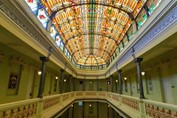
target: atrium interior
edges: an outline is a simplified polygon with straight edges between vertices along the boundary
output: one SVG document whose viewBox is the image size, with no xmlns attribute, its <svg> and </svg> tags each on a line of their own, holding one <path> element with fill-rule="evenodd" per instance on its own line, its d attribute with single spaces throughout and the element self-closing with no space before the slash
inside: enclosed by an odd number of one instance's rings
<svg viewBox="0 0 177 118">
<path fill-rule="evenodd" d="M 0 98 L 0 118 L 177 118 L 177 35 L 177 0 L 0 0 Z"/>
</svg>

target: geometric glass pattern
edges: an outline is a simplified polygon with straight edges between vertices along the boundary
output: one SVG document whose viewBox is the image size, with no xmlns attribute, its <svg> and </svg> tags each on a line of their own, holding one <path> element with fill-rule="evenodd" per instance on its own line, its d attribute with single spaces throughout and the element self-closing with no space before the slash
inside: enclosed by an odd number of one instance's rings
<svg viewBox="0 0 177 118">
<path fill-rule="evenodd" d="M 61 49 L 68 58 L 77 68 L 84 69 L 105 69 L 119 54 L 129 42 L 133 37 L 136 32 L 137 32 L 159 4 L 162 0 L 25 0 L 28 5 L 39 20 L 45 29 L 49 31 L 51 36 L 54 40 L 57 46 Z"/>
</svg>

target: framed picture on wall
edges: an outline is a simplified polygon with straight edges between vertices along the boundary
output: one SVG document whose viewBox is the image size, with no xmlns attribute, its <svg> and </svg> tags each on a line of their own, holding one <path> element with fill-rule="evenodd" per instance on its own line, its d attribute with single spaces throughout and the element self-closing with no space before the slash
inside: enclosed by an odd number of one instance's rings
<svg viewBox="0 0 177 118">
<path fill-rule="evenodd" d="M 18 73 L 11 72 L 10 75 L 8 85 L 8 89 L 16 89 L 17 88 L 19 76 Z"/>
<path fill-rule="evenodd" d="M 8 83 L 7 88 L 8 88 L 7 93 L 7 95 L 17 95 L 18 93 L 19 86 L 20 80 L 22 73 L 23 65 L 17 63 L 13 63 L 10 67 L 10 71 L 8 81 L 7 79 Z"/>
</svg>

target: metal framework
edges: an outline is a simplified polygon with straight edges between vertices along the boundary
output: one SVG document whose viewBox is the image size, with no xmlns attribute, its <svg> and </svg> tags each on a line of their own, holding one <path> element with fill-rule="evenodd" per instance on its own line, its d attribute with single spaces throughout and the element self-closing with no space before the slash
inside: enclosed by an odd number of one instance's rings
<svg viewBox="0 0 177 118">
<path fill-rule="evenodd" d="M 136 32 L 141 27 L 148 17 L 152 14 L 153 10 L 157 7 L 161 0 L 107 0 L 109 1 L 101 0 L 25 0 L 30 7 L 32 11 L 40 21 L 45 28 L 50 31 L 50 34 L 54 40 L 67 56 L 76 62 L 76 64 L 79 64 L 87 66 L 104 65 L 110 62 L 114 57 L 112 57 L 121 51 L 133 36 Z M 52 23 L 54 25 L 48 25 Z M 115 49 L 120 48 L 117 50 Z"/>
</svg>

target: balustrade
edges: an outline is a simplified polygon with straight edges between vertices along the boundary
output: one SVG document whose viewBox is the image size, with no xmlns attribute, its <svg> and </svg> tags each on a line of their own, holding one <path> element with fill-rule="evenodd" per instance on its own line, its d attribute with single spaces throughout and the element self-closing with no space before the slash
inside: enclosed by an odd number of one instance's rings
<svg viewBox="0 0 177 118">
<path fill-rule="evenodd" d="M 115 101 L 119 101 L 119 95 L 112 95 L 112 99 L 117 100 Z"/>
<path fill-rule="evenodd" d="M 137 111 L 139 111 L 139 103 L 138 99 L 131 98 L 129 97 L 125 97 L 125 95 L 122 99 L 122 103 Z"/>
<path fill-rule="evenodd" d="M 49 98 L 45 100 L 44 99 L 44 104 L 43 109 L 46 109 L 51 107 L 56 104 L 60 103 L 60 96 L 56 96 L 56 97 Z"/>
<path fill-rule="evenodd" d="M 106 101 L 110 102 L 107 104 L 111 104 L 121 110 L 124 111 L 128 110 L 129 111 L 137 111 L 131 113 L 127 112 L 126 114 L 132 117 L 136 117 L 137 116 L 141 117 L 142 115 L 149 118 L 177 118 L 177 106 L 175 105 L 168 104 L 149 100 L 141 99 L 134 97 L 108 92 L 100 91 L 99 92 L 93 91 L 87 91 L 81 92 L 83 91 L 76 91 L 78 92 L 73 92 L 56 95 L 48 96 L 45 97 L 40 99 L 38 98 L 10 103 L 0 105 L 0 118 L 16 118 L 29 117 L 27 118 L 33 117 L 33 118 L 37 117 L 41 117 L 50 115 L 51 116 L 63 109 L 68 105 L 72 104 L 75 100 L 80 99 L 78 100 L 91 99 L 100 100 L 96 98 L 99 98 Z M 39 103 L 41 105 L 42 103 L 42 107 L 39 107 Z M 144 113 L 142 109 L 144 107 Z M 38 115 L 38 114 L 42 114 L 43 115 Z"/>
<path fill-rule="evenodd" d="M 146 114 L 148 117 L 157 118 L 177 118 L 177 107 L 176 105 L 172 105 L 164 103 L 147 100 L 144 100 L 145 106 Z"/>
<path fill-rule="evenodd" d="M 37 107 L 38 99 L 35 99 L 31 100 L 26 100 L 17 102 L 4 104 L 0 105 L 0 118 L 12 118 L 12 117 L 14 118 L 33 117 L 36 115 L 37 111 Z"/>
</svg>

